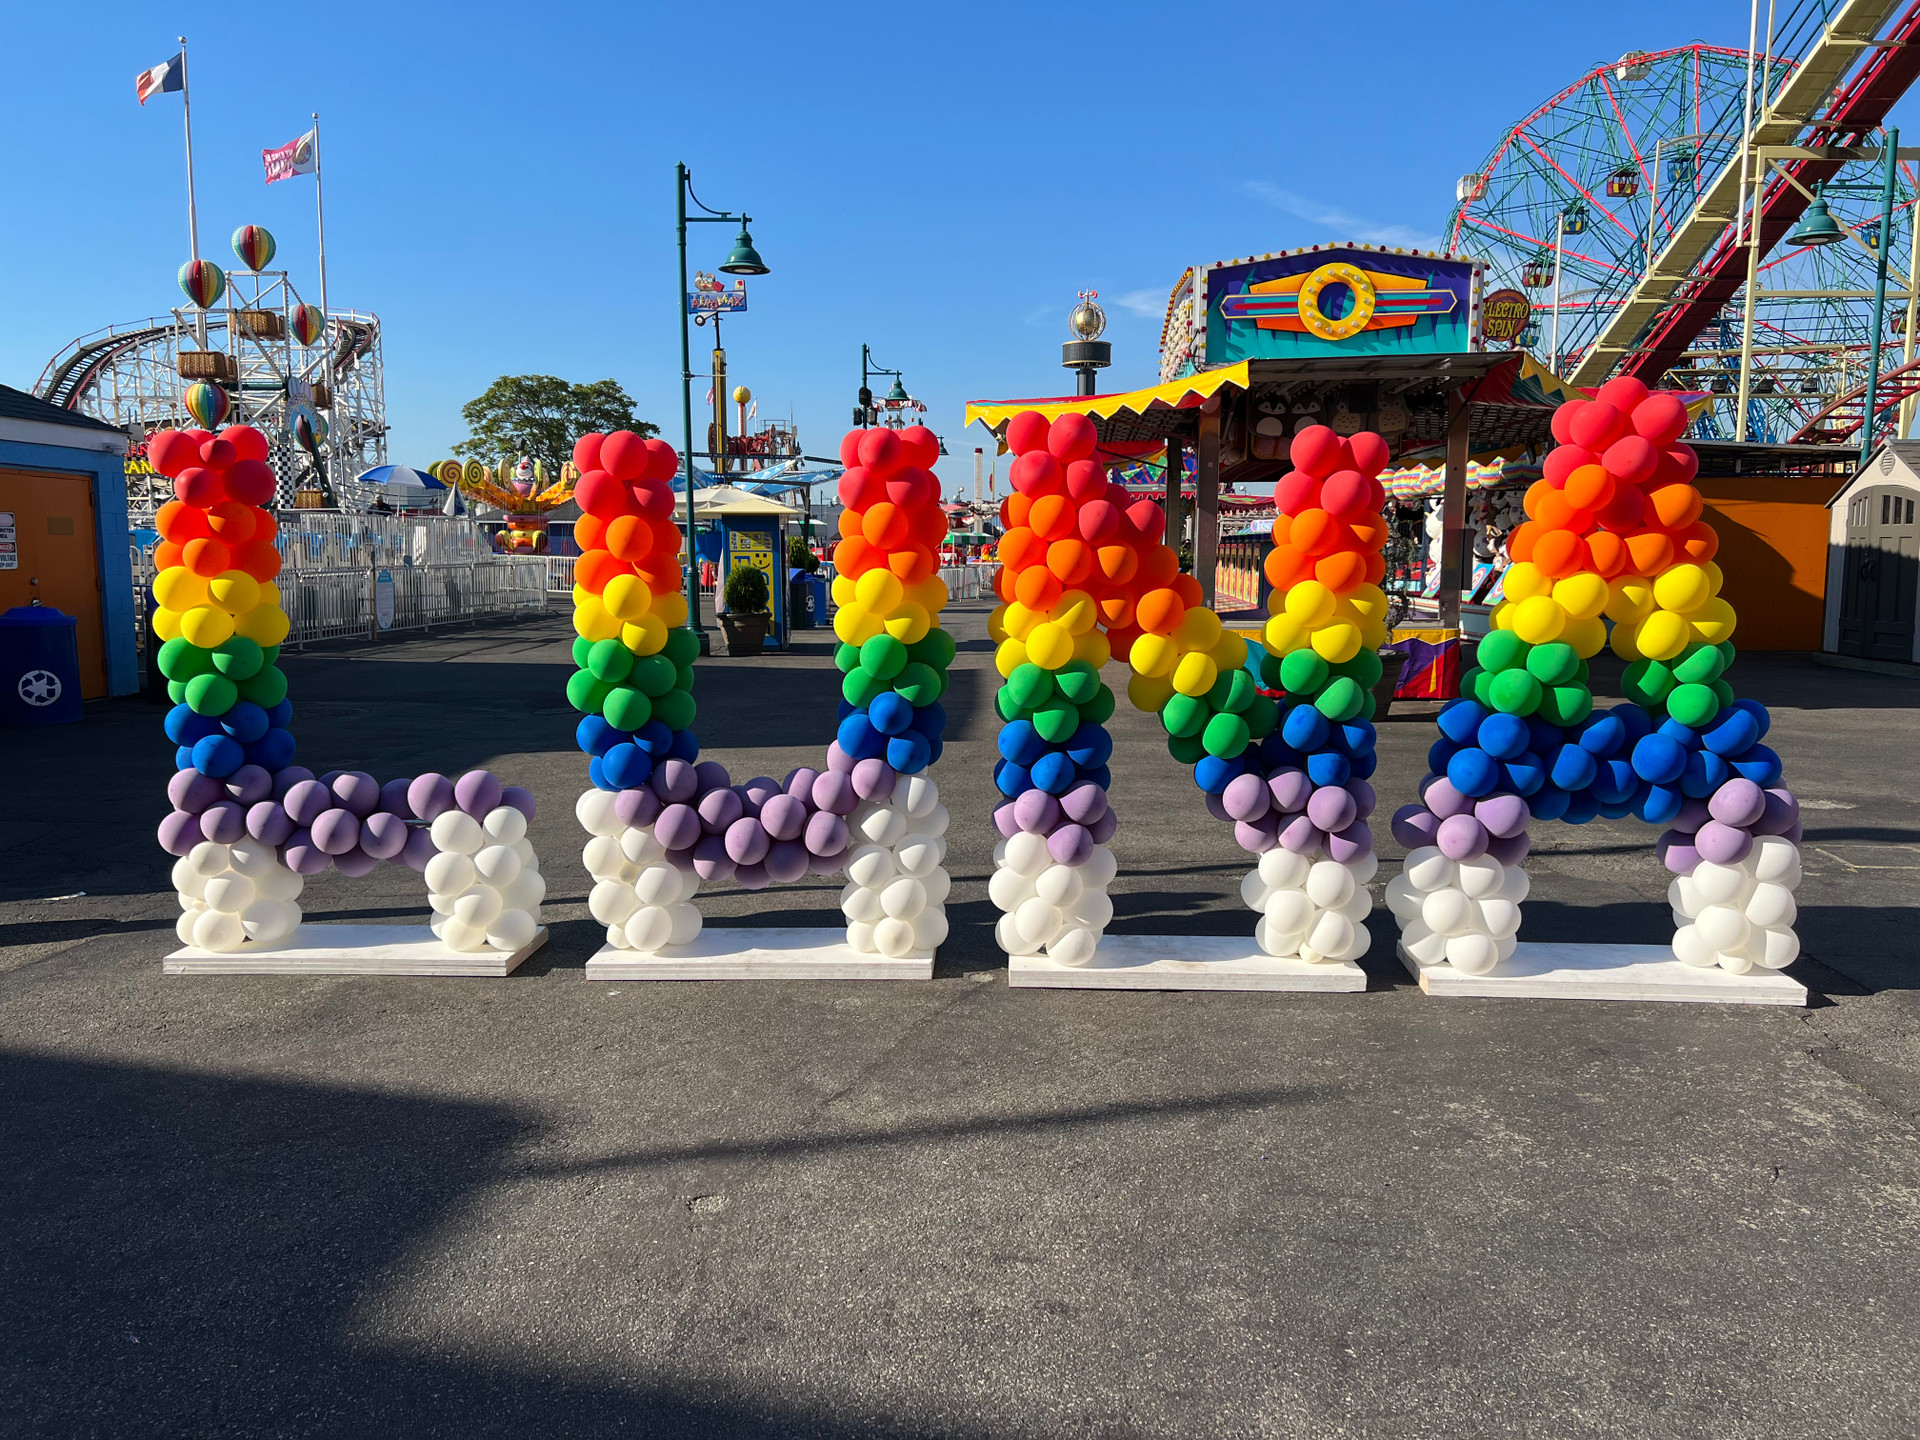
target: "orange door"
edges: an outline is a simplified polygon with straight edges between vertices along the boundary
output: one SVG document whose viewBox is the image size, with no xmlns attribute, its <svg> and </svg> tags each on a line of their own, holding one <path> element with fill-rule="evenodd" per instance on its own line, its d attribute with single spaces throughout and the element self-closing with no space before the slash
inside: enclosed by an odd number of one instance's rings
<svg viewBox="0 0 1920 1440">
<path fill-rule="evenodd" d="M 0 517 L 12 517 L 13 552 L 0 551 L 0 610 L 37 602 L 75 617 L 82 698 L 97 698 L 107 694 L 96 529 L 89 478 L 67 474 L 0 469 Z M 0 518 L 0 546 L 5 545 L 6 521 Z"/>
</svg>

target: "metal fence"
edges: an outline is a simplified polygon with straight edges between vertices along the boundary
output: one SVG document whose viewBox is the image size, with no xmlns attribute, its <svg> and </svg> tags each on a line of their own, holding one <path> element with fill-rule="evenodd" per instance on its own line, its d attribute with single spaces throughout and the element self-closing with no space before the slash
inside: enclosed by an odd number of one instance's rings
<svg viewBox="0 0 1920 1440">
<path fill-rule="evenodd" d="M 286 570 L 330 571 L 469 564 L 495 557 L 482 528 L 469 518 L 437 516 L 383 516 L 327 512 L 282 511 L 277 517 L 280 527 L 276 540 Z"/>
</svg>

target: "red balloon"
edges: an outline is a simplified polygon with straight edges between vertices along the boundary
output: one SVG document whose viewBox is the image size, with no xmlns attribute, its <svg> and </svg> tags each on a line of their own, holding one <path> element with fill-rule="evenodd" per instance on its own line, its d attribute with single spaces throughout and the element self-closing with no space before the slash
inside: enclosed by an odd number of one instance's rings
<svg viewBox="0 0 1920 1440">
<path fill-rule="evenodd" d="M 937 504 L 930 503 L 915 508 L 909 511 L 911 537 L 931 552 L 941 547 L 948 532 L 948 518 Z"/>
<path fill-rule="evenodd" d="M 1634 485 L 1618 485 L 1608 503 L 1595 512 L 1595 520 L 1607 530 L 1620 534 L 1631 533 L 1645 524 L 1646 492 Z"/>
<path fill-rule="evenodd" d="M 884 484 L 885 497 L 902 506 L 917 507 L 938 501 L 939 493 L 938 482 L 927 470 L 917 467 L 906 467 L 895 472 Z"/>
<path fill-rule="evenodd" d="M 939 438 L 925 427 L 920 425 L 908 426 L 898 433 L 904 453 L 904 460 L 907 465 L 929 471 L 934 468 L 939 457 Z"/>
<path fill-rule="evenodd" d="M 1141 552 L 1135 583 L 1136 593 L 1143 594 L 1153 589 L 1167 587 L 1178 573 L 1178 556 L 1171 548 L 1163 544 L 1154 544 Z"/>
<path fill-rule="evenodd" d="M 1321 486 L 1321 507 L 1338 518 L 1349 520 L 1367 513 L 1371 496 L 1371 480 L 1359 470 L 1343 470 L 1330 475 Z"/>
<path fill-rule="evenodd" d="M 277 486 L 277 478 L 269 465 L 259 459 L 241 459 L 231 465 L 224 474 L 224 487 L 228 496 L 247 505 L 265 507 L 273 500 Z"/>
<path fill-rule="evenodd" d="M 1622 375 L 1607 382 L 1596 393 L 1596 400 L 1611 405 L 1623 415 L 1629 415 L 1649 394 L 1648 387 L 1637 378 Z"/>
<path fill-rule="evenodd" d="M 1605 451 L 1601 462 L 1609 473 L 1625 485 L 1638 486 L 1653 476 L 1657 468 L 1659 453 L 1650 441 L 1638 434 L 1629 434 L 1618 440 Z"/>
<path fill-rule="evenodd" d="M 865 433 L 865 429 L 857 428 L 846 433 L 840 442 L 839 455 L 843 468 L 851 468 L 859 464 L 858 453 L 860 442 Z"/>
<path fill-rule="evenodd" d="M 231 568 L 238 568 L 260 583 L 268 583 L 280 572 L 282 564 L 281 556 L 271 541 L 257 538 L 233 551 Z"/>
<path fill-rule="evenodd" d="M 1077 502 L 1083 503 L 1096 498 L 1107 498 L 1107 491 L 1110 483 L 1104 468 L 1096 462 L 1088 459 L 1080 459 L 1068 463 L 1066 467 L 1066 479 L 1067 493 Z"/>
<path fill-rule="evenodd" d="M 631 512 L 632 504 L 627 487 L 606 470 L 595 470 L 586 473 L 576 485 L 574 498 L 582 510 L 606 520 Z"/>
<path fill-rule="evenodd" d="M 1091 545 L 1097 547 L 1108 545 L 1120 534 L 1122 527 L 1122 514 L 1111 504 L 1102 498 L 1088 502 L 1080 507 L 1077 518 L 1079 535 Z"/>
<path fill-rule="evenodd" d="M 1303 469 L 1298 469 L 1282 477 L 1275 487 L 1275 504 L 1282 513 L 1295 515 L 1319 505 L 1320 479 Z"/>
<path fill-rule="evenodd" d="M 607 435 L 601 443 L 599 455 L 600 468 L 617 480 L 623 482 L 638 481 L 646 477 L 648 459 L 644 440 L 632 432 L 622 430 Z"/>
<path fill-rule="evenodd" d="M 1345 443 L 1331 428 L 1323 425 L 1305 427 L 1292 438 L 1289 455 L 1297 471 L 1305 471 L 1315 478 L 1322 478 L 1337 469 L 1351 468 L 1351 453 Z"/>
<path fill-rule="evenodd" d="M 663 481 L 650 480 L 628 488 L 630 499 L 639 512 L 654 521 L 670 521 L 675 508 L 675 496 L 670 486 Z"/>
<path fill-rule="evenodd" d="M 183 561 L 194 574 L 206 578 L 216 576 L 233 566 L 234 551 L 225 542 L 209 536 L 190 540 L 183 546 Z"/>
<path fill-rule="evenodd" d="M 1390 459 L 1390 450 L 1385 440 L 1375 432 L 1365 431 L 1350 437 L 1348 445 L 1353 457 L 1353 469 L 1366 478 L 1376 477 L 1386 466 Z"/>
<path fill-rule="evenodd" d="M 886 496 L 886 484 L 863 467 L 854 466 L 843 473 L 838 485 L 838 493 L 843 505 L 849 508 L 863 511 Z"/>
<path fill-rule="evenodd" d="M 1568 475 L 1585 465 L 1601 463 L 1601 457 L 1583 447 L 1564 442 L 1549 452 L 1543 465 L 1543 477 L 1555 487 L 1563 486 Z"/>
<path fill-rule="evenodd" d="M 1625 419 L 1615 407 L 1603 401 L 1596 400 L 1581 407 L 1568 423 L 1571 441 L 1588 449 L 1603 452 L 1626 431 Z"/>
<path fill-rule="evenodd" d="M 1038 412 L 1028 411 L 1015 415 L 1008 423 L 1006 434 L 1007 446 L 1016 454 L 1023 454 L 1036 449 L 1045 449 L 1050 426 L 1046 418 Z"/>
<path fill-rule="evenodd" d="M 266 461 L 269 457 L 269 443 L 266 436 L 255 427 L 244 425 L 234 425 L 225 428 L 219 436 L 233 446 L 236 458 Z"/>
<path fill-rule="evenodd" d="M 1698 473 L 1699 463 L 1697 453 L 1689 446 L 1679 443 L 1664 452 L 1668 464 L 1663 464 L 1662 469 L 1666 470 L 1670 464 L 1673 474 L 1690 483 Z"/>
<path fill-rule="evenodd" d="M 1556 408 L 1550 421 L 1550 432 L 1555 441 L 1563 445 L 1573 443 L 1570 427 L 1574 417 L 1589 401 L 1577 398 L 1564 402 Z"/>
<path fill-rule="evenodd" d="M 680 469 L 680 457 L 670 444 L 656 438 L 650 438 L 643 442 L 648 456 L 648 460 L 645 478 L 650 481 L 661 482 L 672 480 Z"/>
<path fill-rule="evenodd" d="M 1631 420 L 1634 430 L 1657 448 L 1665 449 L 1677 441 L 1689 423 L 1684 402 L 1675 394 L 1665 391 L 1652 393 L 1633 410 Z"/>
<path fill-rule="evenodd" d="M 201 463 L 209 468 L 223 471 L 237 459 L 233 446 L 222 438 L 216 437 L 202 443 L 200 450 Z"/>
<path fill-rule="evenodd" d="M 896 433 L 884 427 L 876 427 L 865 432 L 859 444 L 859 460 L 864 467 L 884 478 L 888 477 L 905 462 L 903 448 Z"/>
<path fill-rule="evenodd" d="M 176 478 L 187 467 L 198 463 L 198 447 L 182 432 L 174 430 L 160 430 L 151 436 L 148 443 L 148 458 L 156 471 L 167 478 Z"/>
<path fill-rule="evenodd" d="M 1164 531 L 1166 518 L 1163 509 L 1151 499 L 1142 498 L 1129 505 L 1125 512 L 1128 521 L 1145 541 L 1156 542 Z"/>
<path fill-rule="evenodd" d="M 572 461 L 582 473 L 603 468 L 600 462 L 599 453 L 605 437 L 599 433 L 588 433 L 577 438 L 572 449 Z"/>
<path fill-rule="evenodd" d="M 1089 417 L 1079 414 L 1067 414 L 1056 419 L 1050 427 L 1046 439 L 1047 449 L 1064 465 L 1089 458 L 1093 454 L 1098 439 L 1096 427 Z"/>
<path fill-rule="evenodd" d="M 1010 468 L 1011 483 L 1018 492 L 1037 497 L 1044 495 L 1064 494 L 1066 490 L 1064 471 L 1059 461 L 1046 450 L 1030 450 L 1017 457 Z"/>
<path fill-rule="evenodd" d="M 175 482 L 175 493 L 180 500 L 204 510 L 228 497 L 219 474 L 201 466 L 191 466 L 180 473 Z"/>
</svg>

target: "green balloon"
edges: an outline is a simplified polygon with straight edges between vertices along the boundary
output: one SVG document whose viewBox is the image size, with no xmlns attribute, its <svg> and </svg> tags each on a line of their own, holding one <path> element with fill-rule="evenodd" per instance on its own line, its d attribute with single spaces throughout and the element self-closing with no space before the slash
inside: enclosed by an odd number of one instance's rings
<svg viewBox="0 0 1920 1440">
<path fill-rule="evenodd" d="M 995 702 L 996 713 L 1003 722 L 1010 723 L 1014 720 L 1028 718 L 1030 712 L 1024 707 L 1019 706 L 1012 698 L 1009 686 L 1003 685 L 996 691 Z"/>
<path fill-rule="evenodd" d="M 883 632 L 868 639 L 859 649 L 859 665 L 872 675 L 884 680 L 899 674 L 908 662 L 908 647 L 894 636 Z"/>
<path fill-rule="evenodd" d="M 1229 671 L 1222 671 L 1207 696 L 1209 705 L 1216 711 L 1239 713 L 1245 710 L 1258 692 L 1253 676 L 1242 667 Z"/>
<path fill-rule="evenodd" d="M 908 660 L 928 665 L 937 670 L 944 670 L 950 667 L 958 649 L 950 633 L 936 627 L 929 630 L 927 634 L 908 648 Z"/>
<path fill-rule="evenodd" d="M 262 647 L 261 651 L 263 663 L 268 665 L 277 664 L 281 649 L 280 644 L 268 647 Z"/>
<path fill-rule="evenodd" d="M 1729 640 L 1714 647 L 1720 652 L 1723 661 L 1722 674 L 1724 674 L 1732 668 L 1736 657 L 1735 648 Z"/>
<path fill-rule="evenodd" d="M 1259 658 L 1260 677 L 1263 688 L 1272 689 L 1281 688 L 1282 658 L 1268 653 L 1262 653 Z"/>
<path fill-rule="evenodd" d="M 1701 644 L 1693 644 L 1671 666 L 1675 679 L 1682 684 L 1709 684 L 1720 677 L 1726 664 L 1717 647 Z"/>
<path fill-rule="evenodd" d="M 699 639 L 696 633 L 684 627 L 670 629 L 662 651 L 677 667 L 690 666 L 699 656 Z"/>
<path fill-rule="evenodd" d="M 1350 719 L 1359 713 L 1367 692 L 1350 676 L 1335 676 L 1323 687 L 1312 703 L 1327 719 L 1336 723 Z"/>
<path fill-rule="evenodd" d="M 238 698 L 258 705 L 264 709 L 270 709 L 277 705 L 285 698 L 288 691 L 288 682 L 284 673 L 274 666 L 263 666 L 257 673 L 237 683 Z"/>
<path fill-rule="evenodd" d="M 653 717 L 662 721 L 670 730 L 679 731 L 691 728 L 697 712 L 696 703 L 689 690 L 676 688 L 653 703 Z"/>
<path fill-rule="evenodd" d="M 570 677 L 566 686 L 566 693 L 569 703 L 577 710 L 585 714 L 598 713 L 610 686 L 593 675 L 591 671 L 583 668 Z"/>
<path fill-rule="evenodd" d="M 1683 683 L 1673 688 L 1665 698 L 1666 711 L 1674 719 L 1690 727 L 1701 728 L 1707 725 L 1720 707 L 1720 703 L 1712 688 L 1707 683 Z"/>
<path fill-rule="evenodd" d="M 1246 721 L 1250 737 L 1254 739 L 1262 739 L 1271 734 L 1278 724 L 1279 708 L 1276 702 L 1268 697 L 1257 695 L 1241 716 Z"/>
<path fill-rule="evenodd" d="M 1581 724 L 1593 710 L 1592 695 L 1584 684 L 1570 683 L 1548 688 L 1543 694 L 1537 713 L 1552 724 L 1565 728 Z"/>
<path fill-rule="evenodd" d="M 1078 708 L 1063 699 L 1057 699 L 1049 704 L 1034 711 L 1031 719 L 1037 733 L 1050 744 L 1059 744 L 1069 739 L 1079 727 L 1080 717 Z"/>
<path fill-rule="evenodd" d="M 608 638 L 594 643 L 589 651 L 586 667 L 596 678 L 611 684 L 617 684 L 625 680 L 633 668 L 635 658 L 620 639 Z"/>
<path fill-rule="evenodd" d="M 836 646 L 835 663 L 838 669 L 844 674 L 860 663 L 860 648 L 840 641 Z"/>
<path fill-rule="evenodd" d="M 193 645 L 184 638 L 177 637 L 164 643 L 158 651 L 157 662 L 162 674 L 168 679 L 184 681 L 213 670 L 212 653 Z"/>
<path fill-rule="evenodd" d="M 169 702 L 176 705 L 184 702 L 186 698 L 186 681 L 167 681 L 166 686 Z"/>
<path fill-rule="evenodd" d="M 1007 679 L 1006 686 L 1016 704 L 1025 709 L 1032 709 L 1050 700 L 1056 691 L 1052 675 L 1040 666 L 1029 663 L 1024 663 L 1015 669 Z"/>
<path fill-rule="evenodd" d="M 1325 683 L 1330 672 L 1327 662 L 1311 649 L 1304 648 L 1287 654 L 1280 662 L 1279 683 L 1289 694 L 1304 697 L 1315 694 Z"/>
<path fill-rule="evenodd" d="M 658 697 L 677 687 L 678 671 L 662 654 L 657 654 L 636 658 L 626 679 L 628 683 L 652 697 Z"/>
<path fill-rule="evenodd" d="M 1203 730 L 1202 743 L 1207 753 L 1221 759 L 1231 759 L 1241 754 L 1247 747 L 1250 737 L 1249 726 L 1238 713 L 1223 712 L 1214 715 Z"/>
<path fill-rule="evenodd" d="M 1089 663 L 1082 661 L 1074 661 L 1053 674 L 1054 683 L 1060 694 L 1076 705 L 1084 704 L 1101 686 L 1099 675 Z"/>
<path fill-rule="evenodd" d="M 1543 690 L 1541 682 L 1526 667 L 1515 667 L 1493 674 L 1488 685 L 1490 707 L 1500 712 L 1520 716 L 1531 715 L 1540 706 Z"/>
<path fill-rule="evenodd" d="M 1739 698 L 1732 684 L 1723 677 L 1712 682 L 1711 688 L 1723 706 L 1732 704 Z"/>
<path fill-rule="evenodd" d="M 1202 736 L 1196 734 L 1188 736 L 1170 735 L 1168 739 L 1168 751 L 1176 761 L 1184 765 L 1194 765 L 1207 754 Z"/>
<path fill-rule="evenodd" d="M 583 636 L 577 636 L 572 643 L 572 658 L 576 668 L 586 669 L 589 654 L 593 643 Z"/>
<path fill-rule="evenodd" d="M 651 699 L 643 692 L 630 686 L 616 684 L 607 691 L 602 703 L 602 715 L 616 729 L 629 732 L 636 731 L 653 717 L 653 705 Z"/>
<path fill-rule="evenodd" d="M 241 697 L 235 682 L 215 672 L 194 675 L 184 683 L 183 698 L 196 714 L 207 716 L 224 715 Z"/>
<path fill-rule="evenodd" d="M 1089 699 L 1078 707 L 1083 721 L 1103 725 L 1111 718 L 1115 708 L 1115 698 L 1112 690 L 1104 684 L 1100 684 Z"/>
<path fill-rule="evenodd" d="M 1525 670 L 1543 685 L 1564 684 L 1574 676 L 1580 663 L 1580 658 L 1571 645 L 1560 641 L 1533 646 L 1525 660 Z"/>
<path fill-rule="evenodd" d="M 1495 630 L 1481 637 L 1475 655 L 1477 665 L 1484 670 L 1497 673 L 1525 664 L 1529 646 L 1513 631 Z"/>
<path fill-rule="evenodd" d="M 1378 683 L 1384 671 L 1382 663 L 1377 653 L 1363 648 L 1352 659 L 1330 667 L 1330 673 L 1349 676 L 1366 689 L 1370 689 Z"/>
<path fill-rule="evenodd" d="M 946 678 L 943 672 L 923 663 L 915 661 L 907 664 L 893 682 L 893 688 L 918 709 L 937 701 L 946 690 Z"/>
<path fill-rule="evenodd" d="M 1630 662 L 1623 673 L 1622 687 L 1626 697 L 1644 708 L 1657 709 L 1674 684 L 1674 676 L 1663 662 L 1647 659 Z"/>
<path fill-rule="evenodd" d="M 893 688 L 888 681 L 872 674 L 862 665 L 847 673 L 843 680 L 842 689 L 843 698 L 850 704 L 856 707 L 867 706 L 875 697 Z"/>
<path fill-rule="evenodd" d="M 1161 713 L 1163 725 L 1170 735 L 1178 737 L 1196 737 L 1201 733 L 1212 714 L 1203 699 L 1177 693 L 1168 700 Z"/>
<path fill-rule="evenodd" d="M 1496 677 L 1494 673 L 1475 668 L 1468 671 L 1462 678 L 1462 694 L 1469 694 L 1487 709 L 1497 709 L 1493 702 L 1492 693 L 1493 682 Z"/>
<path fill-rule="evenodd" d="M 211 656 L 213 667 L 221 673 L 237 681 L 250 678 L 258 673 L 269 661 L 262 648 L 255 641 L 236 634 L 214 650 Z"/>
<path fill-rule="evenodd" d="M 694 683 L 694 671 L 691 665 L 675 665 L 675 689 L 690 692 Z"/>
</svg>

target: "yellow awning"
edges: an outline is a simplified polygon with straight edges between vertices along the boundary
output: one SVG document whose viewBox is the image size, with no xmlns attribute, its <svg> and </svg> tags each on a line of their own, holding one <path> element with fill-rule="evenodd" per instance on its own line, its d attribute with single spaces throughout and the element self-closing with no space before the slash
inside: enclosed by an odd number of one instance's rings
<svg viewBox="0 0 1920 1440">
<path fill-rule="evenodd" d="M 1249 387 L 1249 362 L 1244 361 L 1141 390 L 1104 395 L 1001 401 L 978 401 L 967 404 L 965 423 L 969 425 L 978 420 L 1002 435 L 1001 452 L 1005 451 L 1003 427 L 1014 415 L 1032 410 L 1051 420 L 1065 414 L 1080 414 L 1106 419 L 1124 410 L 1141 415 L 1157 408 L 1190 408 L 1196 406 L 1225 386 Z"/>
</svg>

